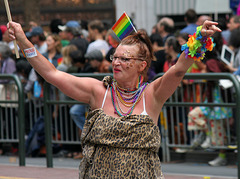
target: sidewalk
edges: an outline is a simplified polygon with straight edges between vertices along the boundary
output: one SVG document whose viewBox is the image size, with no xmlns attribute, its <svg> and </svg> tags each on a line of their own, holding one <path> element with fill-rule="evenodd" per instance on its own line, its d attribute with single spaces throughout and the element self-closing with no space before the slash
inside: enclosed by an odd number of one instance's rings
<svg viewBox="0 0 240 179">
<path fill-rule="evenodd" d="M 14 157 L 0 156 L 0 179 L 78 179 L 78 167 L 80 160 L 76 160 L 67 158 L 54 158 L 53 162 L 54 168 L 46 168 L 46 158 L 26 158 L 26 166 L 18 167 L 18 158 Z M 189 163 L 163 163 L 162 167 L 165 179 L 237 179 L 237 167 L 235 166 L 215 167 L 211 167 L 205 164 Z"/>
</svg>

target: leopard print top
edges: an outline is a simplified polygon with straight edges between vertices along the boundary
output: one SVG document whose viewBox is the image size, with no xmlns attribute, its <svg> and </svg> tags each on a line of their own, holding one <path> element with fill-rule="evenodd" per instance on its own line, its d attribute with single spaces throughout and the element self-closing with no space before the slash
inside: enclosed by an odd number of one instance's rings
<svg viewBox="0 0 240 179">
<path fill-rule="evenodd" d="M 157 153 L 160 146 L 160 132 L 158 127 L 154 124 L 152 119 L 147 115 L 131 115 L 115 118 L 105 114 L 102 108 L 100 108 L 89 112 L 88 116 L 86 120 L 82 134 L 83 158 L 79 167 L 79 179 L 98 178 L 117 178 L 115 179 L 124 178 L 159 179 L 164 179 L 161 169 L 161 164 Z"/>
</svg>

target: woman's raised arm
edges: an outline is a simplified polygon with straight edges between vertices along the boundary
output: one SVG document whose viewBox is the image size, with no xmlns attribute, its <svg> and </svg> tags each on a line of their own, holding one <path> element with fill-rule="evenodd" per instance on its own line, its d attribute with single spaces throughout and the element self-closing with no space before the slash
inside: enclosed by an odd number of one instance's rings
<svg viewBox="0 0 240 179">
<path fill-rule="evenodd" d="M 183 49 L 184 50 L 180 56 L 176 64 L 169 69 L 162 77 L 158 79 L 153 82 L 153 94 L 159 103 L 163 104 L 174 92 L 182 80 L 186 72 L 192 64 L 193 64 L 194 60 L 199 60 L 204 57 L 204 54 L 206 50 L 210 50 L 213 48 L 213 44 L 211 39 L 208 37 L 210 37 L 217 31 L 222 31 L 215 25 L 219 24 L 217 22 L 207 21 L 205 21 L 202 27 L 198 27 L 197 30 L 196 34 L 190 37 L 188 41 L 185 45 Z"/>
<path fill-rule="evenodd" d="M 34 45 L 28 40 L 20 24 L 18 23 L 13 22 L 9 22 L 7 25 L 10 39 L 15 40 L 16 39 L 19 46 L 22 51 L 24 52 L 27 59 L 34 69 L 48 82 L 55 86 L 64 93 L 72 98 L 82 102 L 88 103 L 89 104 L 91 100 L 91 98 L 93 94 L 94 85 L 101 84 L 98 80 L 86 78 L 80 78 L 60 71 L 56 69 L 52 63 L 51 63 L 35 49 Z"/>
</svg>

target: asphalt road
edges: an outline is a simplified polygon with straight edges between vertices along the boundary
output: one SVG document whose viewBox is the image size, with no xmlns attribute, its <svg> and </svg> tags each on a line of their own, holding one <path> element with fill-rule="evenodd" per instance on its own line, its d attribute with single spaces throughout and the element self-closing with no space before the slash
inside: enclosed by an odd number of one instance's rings
<svg viewBox="0 0 240 179">
<path fill-rule="evenodd" d="M 54 158 L 53 163 L 54 168 L 46 168 L 46 158 L 26 158 L 26 166 L 18 167 L 19 162 L 17 157 L 5 156 L 0 156 L 0 179 L 78 179 L 78 167 L 80 160 L 76 160 L 68 158 Z M 233 165 L 222 167 L 211 167 L 206 164 L 194 163 L 176 163 L 162 163 L 162 169 L 166 179 L 237 179 L 238 174 L 237 173 L 237 166 Z"/>
</svg>

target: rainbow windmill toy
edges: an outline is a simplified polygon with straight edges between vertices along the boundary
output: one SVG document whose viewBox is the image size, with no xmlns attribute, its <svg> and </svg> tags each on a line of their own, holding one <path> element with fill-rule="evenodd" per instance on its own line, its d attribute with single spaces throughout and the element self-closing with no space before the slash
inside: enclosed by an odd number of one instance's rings
<svg viewBox="0 0 240 179">
<path fill-rule="evenodd" d="M 120 18 L 118 20 L 113 26 L 112 29 L 116 35 L 117 35 L 120 40 L 121 40 L 127 36 L 133 31 L 137 32 L 135 28 L 127 14 L 124 12 Z"/>
</svg>

